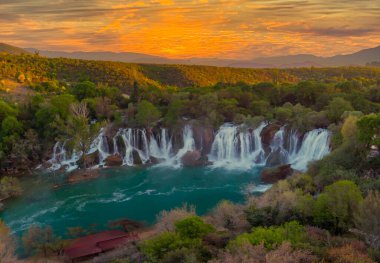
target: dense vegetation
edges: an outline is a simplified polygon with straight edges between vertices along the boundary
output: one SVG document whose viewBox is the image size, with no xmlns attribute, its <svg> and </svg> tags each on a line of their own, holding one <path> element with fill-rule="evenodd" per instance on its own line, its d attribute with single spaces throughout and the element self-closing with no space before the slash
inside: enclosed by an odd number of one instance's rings
<svg viewBox="0 0 380 263">
<path fill-rule="evenodd" d="M 223 202 L 203 218 L 197 217 L 191 208 L 179 209 L 161 213 L 153 238 L 135 244 L 129 244 L 114 254 L 106 255 L 98 262 L 106 262 L 119 258 L 117 262 L 133 262 L 143 258 L 149 262 L 253 262 L 325 262 L 372 262 L 380 259 L 380 157 L 377 150 L 380 144 L 380 69 L 371 67 L 317 69 L 311 68 L 274 70 L 236 69 L 193 66 L 160 66 L 45 58 L 34 55 L 0 55 L 0 163 L 1 167 L 0 200 L 19 195 L 22 191 L 15 175 L 24 174 L 47 158 L 54 142 L 58 139 L 67 137 L 74 138 L 71 145 L 85 152 L 90 140 L 106 122 L 116 127 L 124 125 L 151 128 L 157 125 L 177 127 L 186 119 L 193 119 L 206 126 L 217 127 L 224 122 L 242 123 L 254 127 L 264 119 L 292 126 L 302 131 L 320 127 L 328 128 L 333 133 L 331 154 L 310 166 L 307 173 L 295 175 L 274 185 L 269 191 L 257 198 L 250 197 L 245 205 L 239 205 Z M 50 230 L 32 227 L 23 239 L 31 254 L 55 255 L 66 244 Z M 13 256 L 12 239 L 5 225 L 0 222 L 0 259 Z M 24 88 L 29 91 L 27 95 L 14 93 L 12 88 Z"/>
</svg>

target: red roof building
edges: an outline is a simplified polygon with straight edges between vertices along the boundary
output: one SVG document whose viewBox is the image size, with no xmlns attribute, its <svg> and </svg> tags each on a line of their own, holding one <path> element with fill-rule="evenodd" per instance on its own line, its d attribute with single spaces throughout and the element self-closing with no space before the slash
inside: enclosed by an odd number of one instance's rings
<svg viewBox="0 0 380 263">
<path fill-rule="evenodd" d="M 118 230 L 111 230 L 87 236 L 76 239 L 71 245 L 64 250 L 65 255 L 72 261 L 78 261 L 92 257 L 104 252 L 112 250 L 124 244 L 129 241 L 137 240 L 139 236 L 135 233 L 128 233 Z"/>
</svg>

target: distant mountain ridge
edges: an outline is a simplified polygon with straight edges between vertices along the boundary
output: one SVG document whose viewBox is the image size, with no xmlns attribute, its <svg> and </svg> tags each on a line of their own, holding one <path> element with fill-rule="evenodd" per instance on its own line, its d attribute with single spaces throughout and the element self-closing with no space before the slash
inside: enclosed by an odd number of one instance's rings
<svg viewBox="0 0 380 263">
<path fill-rule="evenodd" d="M 6 44 L 0 42 L 0 53 L 3 52 L 15 54 L 34 53 L 38 53 L 43 56 L 54 58 L 60 57 L 69 58 L 90 60 L 115 61 L 133 63 L 158 64 L 173 64 L 196 65 L 203 65 L 225 67 L 248 68 L 287 68 L 310 67 L 325 67 L 348 66 L 364 66 L 371 63 L 380 61 L 380 46 L 359 51 L 351 54 L 343 55 L 337 55 L 330 57 L 321 57 L 309 54 L 290 55 L 284 56 L 262 57 L 249 60 L 235 60 L 229 59 L 207 58 L 173 59 L 158 56 L 129 52 L 82 52 L 48 51 L 31 48 L 27 48 L 23 49 Z"/>
<path fill-rule="evenodd" d="M 343 55 L 338 55 L 330 57 L 320 57 L 313 55 L 307 54 L 267 57 L 262 57 L 250 60 L 235 60 L 229 59 L 207 58 L 174 59 L 138 53 L 126 52 L 117 53 L 115 52 L 74 52 L 50 51 L 38 50 L 29 48 L 25 49 L 30 52 L 39 52 L 41 55 L 53 58 L 60 57 L 82 59 L 91 60 L 116 61 L 134 63 L 163 64 L 204 65 L 243 68 L 282 68 L 315 67 L 355 66 L 364 66 L 369 63 L 376 61 L 380 61 L 380 46 L 366 49 L 351 54 Z"/>
</svg>

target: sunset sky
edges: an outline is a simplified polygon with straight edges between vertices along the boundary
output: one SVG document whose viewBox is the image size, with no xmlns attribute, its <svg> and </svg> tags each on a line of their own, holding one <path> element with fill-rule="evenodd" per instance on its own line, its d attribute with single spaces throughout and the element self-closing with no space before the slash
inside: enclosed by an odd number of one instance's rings
<svg viewBox="0 0 380 263">
<path fill-rule="evenodd" d="M 149 0 L 129 1 L 111 0 L 107 1 L 93 0 L 0 0 L 0 41 L 22 47 L 31 47 L 44 50 L 136 52 L 174 58 L 209 57 L 246 59 L 255 57 L 307 53 L 324 56 L 349 53 L 363 49 L 380 45 L 380 0 L 256 0 Z"/>
</svg>

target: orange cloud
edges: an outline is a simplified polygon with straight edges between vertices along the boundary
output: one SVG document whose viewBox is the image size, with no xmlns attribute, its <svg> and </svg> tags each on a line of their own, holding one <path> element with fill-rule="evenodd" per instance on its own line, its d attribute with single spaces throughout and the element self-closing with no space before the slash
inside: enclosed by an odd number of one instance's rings
<svg viewBox="0 0 380 263">
<path fill-rule="evenodd" d="M 53 2 L 46 0 L 40 0 L 33 3 L 18 1 L 3 4 L 0 13 L 0 39 L 11 44 L 46 49 L 97 51 L 102 50 L 121 52 L 128 51 L 180 58 L 199 57 L 248 58 L 260 56 L 283 55 L 301 53 L 309 53 L 325 56 L 341 53 L 348 53 L 380 44 L 380 12 L 378 8 L 379 0 L 347 1 L 336 2 L 319 0 L 299 1 L 278 0 L 264 1 L 236 0 L 142 0 L 129 1 L 111 0 L 106 1 L 94 0 L 85 5 L 83 1 L 71 0 L 64 0 Z"/>
</svg>

